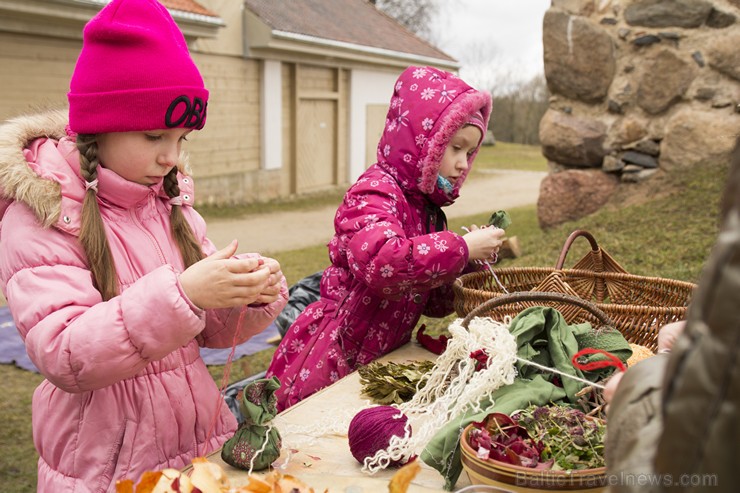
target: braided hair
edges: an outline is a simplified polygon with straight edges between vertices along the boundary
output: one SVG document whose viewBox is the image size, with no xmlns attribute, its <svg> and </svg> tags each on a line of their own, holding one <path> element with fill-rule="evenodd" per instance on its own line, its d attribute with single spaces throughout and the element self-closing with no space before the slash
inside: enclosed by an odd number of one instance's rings
<svg viewBox="0 0 740 493">
<path fill-rule="evenodd" d="M 81 174 L 87 185 L 82 210 L 81 227 L 79 239 L 88 258 L 95 287 L 101 294 L 103 300 L 107 301 L 119 294 L 119 282 L 113 257 L 105 231 L 97 199 L 97 172 L 99 164 L 97 139 L 95 134 L 78 134 L 76 143 L 80 156 L 80 168 Z M 204 258 L 203 251 L 183 213 L 180 205 L 172 204 L 170 219 L 171 231 L 182 257 L 185 268 Z M 170 198 L 179 198 L 180 191 L 177 180 L 178 167 L 174 167 L 164 178 L 164 190 Z"/>
<path fill-rule="evenodd" d="M 94 186 L 88 186 L 84 197 L 81 220 L 80 241 L 89 261 L 94 284 L 102 296 L 103 300 L 109 300 L 118 294 L 118 279 L 113 258 L 105 231 Z M 97 155 L 98 147 L 95 135 L 85 134 L 78 134 L 76 143 L 80 154 L 80 172 L 88 185 L 96 182 L 99 163 Z"/>
<path fill-rule="evenodd" d="M 181 206 L 173 203 L 170 218 L 171 231 L 180 251 L 185 268 L 186 268 L 204 258 L 203 251 L 181 209 Z M 165 175 L 163 184 L 165 191 L 170 198 L 174 198 L 179 197 L 180 191 L 177 178 L 178 168 L 174 166 L 167 175 Z"/>
</svg>

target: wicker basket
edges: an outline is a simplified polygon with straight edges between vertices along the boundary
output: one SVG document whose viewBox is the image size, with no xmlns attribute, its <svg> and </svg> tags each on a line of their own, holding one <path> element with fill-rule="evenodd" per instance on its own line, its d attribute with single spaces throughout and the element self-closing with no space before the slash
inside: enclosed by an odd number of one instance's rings
<svg viewBox="0 0 740 493">
<path fill-rule="evenodd" d="M 570 235 L 564 245 L 555 268 L 520 267 L 493 269 L 495 276 L 488 271 L 466 274 L 457 279 L 453 286 L 455 309 L 459 317 L 464 317 L 488 300 L 513 292 L 555 292 L 577 297 L 589 301 L 604 312 L 629 342 L 647 347 L 653 351 L 657 350 L 657 331 L 665 324 L 684 319 L 689 300 L 696 284 L 663 278 L 639 276 L 627 273 L 609 254 L 599 247 L 591 234 L 578 229 Z M 568 301 L 524 300 L 493 307 L 478 315 L 501 320 L 508 316 L 515 317 L 520 311 L 531 306 L 543 305 L 552 306 L 561 311 L 568 323 L 590 322 L 596 325 L 600 323 L 594 314 Z M 592 249 L 570 269 L 562 268 L 568 252 L 574 240 L 580 237 L 588 239 Z"/>
<path fill-rule="evenodd" d="M 529 306 L 540 306 L 546 304 L 542 302 L 552 302 L 562 305 L 572 306 L 576 313 L 579 309 L 584 312 L 578 316 L 594 320 L 593 328 L 614 328 L 614 323 L 608 315 L 594 304 L 577 296 L 557 292 L 533 291 L 527 292 L 518 292 L 503 294 L 489 299 L 469 312 L 460 323 L 466 329 L 473 318 L 484 316 L 492 310 L 501 308 L 511 304 L 520 306 L 520 311 Z"/>
</svg>

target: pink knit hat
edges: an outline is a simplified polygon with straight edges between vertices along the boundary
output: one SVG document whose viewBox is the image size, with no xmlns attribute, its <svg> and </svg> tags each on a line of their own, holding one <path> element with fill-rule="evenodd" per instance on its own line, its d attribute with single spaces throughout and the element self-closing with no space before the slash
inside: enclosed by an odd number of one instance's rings
<svg viewBox="0 0 740 493">
<path fill-rule="evenodd" d="M 487 131 L 485 121 L 483 117 L 482 111 L 479 109 L 467 118 L 465 125 L 471 125 L 475 126 L 480 130 L 482 135 L 481 140 L 485 137 Z"/>
<path fill-rule="evenodd" d="M 70 90 L 68 94 L 70 127 L 74 132 L 92 134 L 110 132 L 139 131 L 172 128 L 201 128 L 205 125 L 208 94 L 200 73 L 190 56 L 184 37 L 166 8 L 155 0 L 113 0 L 86 24 L 83 33 L 83 46 L 70 82 Z"/>
</svg>

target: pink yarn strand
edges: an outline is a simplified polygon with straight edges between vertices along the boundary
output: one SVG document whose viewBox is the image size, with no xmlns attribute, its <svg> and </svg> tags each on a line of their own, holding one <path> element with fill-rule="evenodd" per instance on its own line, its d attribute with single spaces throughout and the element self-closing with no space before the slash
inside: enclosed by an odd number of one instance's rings
<svg viewBox="0 0 740 493">
<path fill-rule="evenodd" d="M 224 393 L 229 381 L 230 371 L 235 353 L 239 333 L 241 330 L 247 307 L 240 313 L 237 324 L 237 329 L 234 333 L 231 350 L 224 368 L 224 372 L 219 390 L 219 397 L 216 408 L 203 445 L 203 449 L 199 456 L 205 456 L 210 439 L 215 429 L 215 426 L 219 416 L 221 408 L 224 402 Z"/>
</svg>

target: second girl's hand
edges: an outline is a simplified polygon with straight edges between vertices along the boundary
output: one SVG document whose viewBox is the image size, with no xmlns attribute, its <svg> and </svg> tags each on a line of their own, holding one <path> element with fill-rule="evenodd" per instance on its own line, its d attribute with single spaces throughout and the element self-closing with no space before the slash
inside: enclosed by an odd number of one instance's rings
<svg viewBox="0 0 740 493">
<path fill-rule="evenodd" d="M 491 273 L 500 289 L 505 293 L 510 293 L 506 288 L 501 282 L 494 271 L 490 261 L 486 259 L 487 260 L 475 260 L 475 262 L 481 265 L 485 265 Z M 463 225 L 462 228 L 466 233 L 470 233 L 472 231 Z"/>
</svg>

